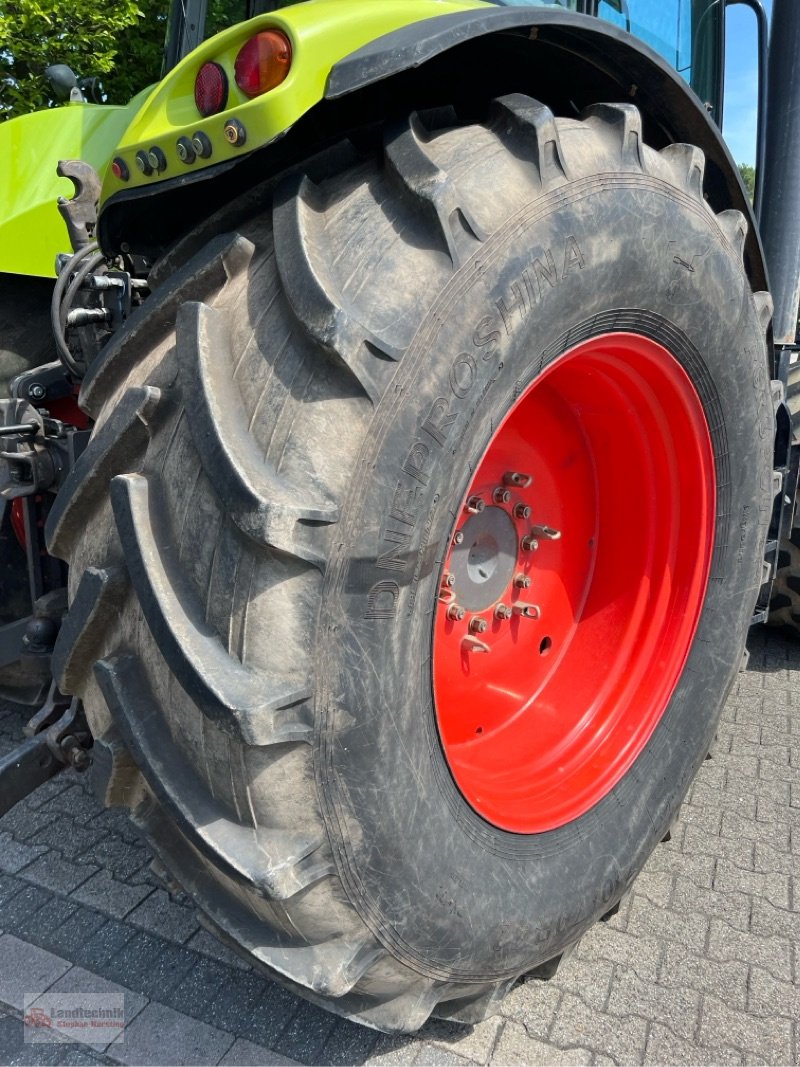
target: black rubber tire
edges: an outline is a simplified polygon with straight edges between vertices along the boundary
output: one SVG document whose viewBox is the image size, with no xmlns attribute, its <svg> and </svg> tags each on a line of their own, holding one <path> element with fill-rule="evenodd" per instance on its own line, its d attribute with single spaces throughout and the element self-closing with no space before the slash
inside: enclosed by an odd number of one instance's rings
<svg viewBox="0 0 800 1067">
<path fill-rule="evenodd" d="M 640 116 L 632 105 L 595 106 L 577 120 L 558 119 L 535 101 L 516 96 L 495 102 L 487 123 L 428 132 L 416 118 L 387 132 L 383 151 L 319 182 L 291 175 L 238 234 L 217 236 L 164 281 L 90 370 L 81 396 L 97 430 L 49 518 L 49 548 L 70 563 L 71 609 L 56 646 L 55 668 L 62 689 L 82 695 L 96 740 L 96 768 L 109 803 L 126 803 L 166 868 L 221 933 L 296 990 L 345 1016 L 389 1031 L 417 1029 L 431 1014 L 472 1022 L 488 1014 L 521 974 L 545 975 L 593 922 L 614 907 L 672 822 L 712 739 L 723 702 L 738 668 L 759 583 L 771 479 L 771 409 L 765 341 L 770 299 L 750 290 L 742 263 L 746 224 L 737 211 L 714 216 L 703 198 L 703 155 L 685 144 L 653 152 L 642 143 Z M 497 419 L 544 364 L 584 337 L 625 328 L 637 330 L 668 346 L 691 375 L 707 411 L 717 464 L 718 514 L 712 574 L 694 646 L 672 701 L 642 754 L 614 790 L 584 816 L 556 830 L 526 837 L 503 832 L 480 820 L 455 789 L 438 742 L 430 690 L 431 622 L 442 555 L 461 495 Z M 540 289 L 526 293 L 518 280 L 527 266 Z"/>
<path fill-rule="evenodd" d="M 13 378 L 26 370 L 51 362 L 57 358 L 50 321 L 50 303 L 53 291 L 54 281 L 46 279 L 5 274 L 0 274 L 0 399 L 9 397 L 8 386 Z"/>
<path fill-rule="evenodd" d="M 800 636 L 800 527 L 798 523 L 797 505 L 795 501 L 795 510 L 790 536 L 782 541 L 779 550 L 778 563 L 770 603 L 769 625 L 793 631 Z M 791 418 L 793 442 L 800 442 L 800 364 L 796 364 L 789 369 L 786 399 Z"/>
</svg>

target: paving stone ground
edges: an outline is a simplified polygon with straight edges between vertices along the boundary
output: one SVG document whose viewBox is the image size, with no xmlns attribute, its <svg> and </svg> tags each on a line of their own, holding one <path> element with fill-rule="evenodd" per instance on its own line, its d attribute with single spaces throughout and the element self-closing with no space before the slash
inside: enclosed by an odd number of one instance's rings
<svg viewBox="0 0 800 1067">
<path fill-rule="evenodd" d="M 713 758 L 703 765 L 668 844 L 659 846 L 616 917 L 592 929 L 552 981 L 520 984 L 507 998 L 499 1015 L 473 1028 L 431 1022 L 415 1037 L 389 1038 L 330 1016 L 260 976 L 202 929 L 187 897 L 169 898 L 149 868 L 151 856 L 122 812 L 102 811 L 83 780 L 71 772 L 51 781 L 0 820 L 0 1064 L 421 1064 L 798 1064 L 800 1043 L 800 643 L 777 633 L 760 631 L 751 636 L 749 669 L 740 675 L 726 707 Z M 93 1048 L 76 1043 L 24 1044 L 21 1016 L 23 997 L 50 992 L 123 993 L 126 1013 L 124 1040 Z M 18 742 L 25 717 L 18 709 L 0 704 L 0 752 Z"/>
</svg>

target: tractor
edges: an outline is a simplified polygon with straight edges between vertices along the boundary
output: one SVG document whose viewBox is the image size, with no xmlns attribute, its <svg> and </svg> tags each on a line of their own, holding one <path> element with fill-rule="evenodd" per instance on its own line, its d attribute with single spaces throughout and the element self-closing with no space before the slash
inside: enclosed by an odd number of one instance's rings
<svg viewBox="0 0 800 1067">
<path fill-rule="evenodd" d="M 2 695 L 36 709 L 19 747 L 0 764 L 0 811 L 67 766 L 87 773 L 104 803 L 129 809 L 167 882 L 190 895 L 209 926 L 269 975 L 341 1016 L 390 1032 L 413 1032 L 432 1016 L 471 1024 L 492 1013 L 517 981 L 549 978 L 590 926 L 613 913 L 653 850 L 667 836 L 713 736 L 754 624 L 800 625 L 800 536 L 795 531 L 800 178 L 799 5 L 773 0 L 771 46 L 758 0 L 760 71 L 757 194 L 752 205 L 721 135 L 726 4 L 717 0 L 508 0 L 310 0 L 290 6 L 257 0 L 217 34 L 204 33 L 205 0 L 173 4 L 163 79 L 124 109 L 89 103 L 77 74 L 60 67 L 51 76 L 70 103 L 0 124 L 0 434 Z"/>
</svg>

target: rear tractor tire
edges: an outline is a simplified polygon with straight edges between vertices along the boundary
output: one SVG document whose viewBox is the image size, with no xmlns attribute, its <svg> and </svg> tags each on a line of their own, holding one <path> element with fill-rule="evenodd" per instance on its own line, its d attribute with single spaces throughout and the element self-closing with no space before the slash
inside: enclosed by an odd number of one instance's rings
<svg viewBox="0 0 800 1067">
<path fill-rule="evenodd" d="M 742 262 L 746 222 L 736 211 L 713 214 L 703 197 L 703 154 L 688 145 L 649 150 L 634 106 L 593 106 L 578 120 L 557 119 L 536 101 L 516 95 L 496 101 L 485 124 L 429 129 L 418 116 L 386 132 L 380 159 L 357 157 L 334 177 L 289 176 L 240 233 L 221 233 L 167 278 L 88 372 L 81 403 L 97 421 L 94 436 L 49 517 L 49 547 L 70 563 L 70 609 L 53 657 L 62 689 L 82 696 L 96 740 L 96 773 L 109 803 L 126 804 L 163 864 L 223 935 L 287 985 L 340 1014 L 386 1031 L 414 1031 L 431 1015 L 472 1023 L 492 1012 L 521 975 L 547 976 L 593 922 L 611 911 L 669 828 L 706 752 L 739 661 L 759 582 L 770 487 L 770 401 L 765 342 L 769 297 L 751 292 Z"/>
</svg>

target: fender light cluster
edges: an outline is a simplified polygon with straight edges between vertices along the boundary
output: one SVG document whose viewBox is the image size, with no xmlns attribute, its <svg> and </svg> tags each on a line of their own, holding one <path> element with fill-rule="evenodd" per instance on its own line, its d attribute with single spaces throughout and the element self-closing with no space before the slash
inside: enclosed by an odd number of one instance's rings
<svg viewBox="0 0 800 1067">
<path fill-rule="evenodd" d="M 235 81 L 240 90 L 247 96 L 252 98 L 267 92 L 283 82 L 289 73 L 292 59 L 291 43 L 286 35 L 276 30 L 268 30 L 259 33 L 245 43 L 237 55 L 234 68 Z"/>
</svg>

